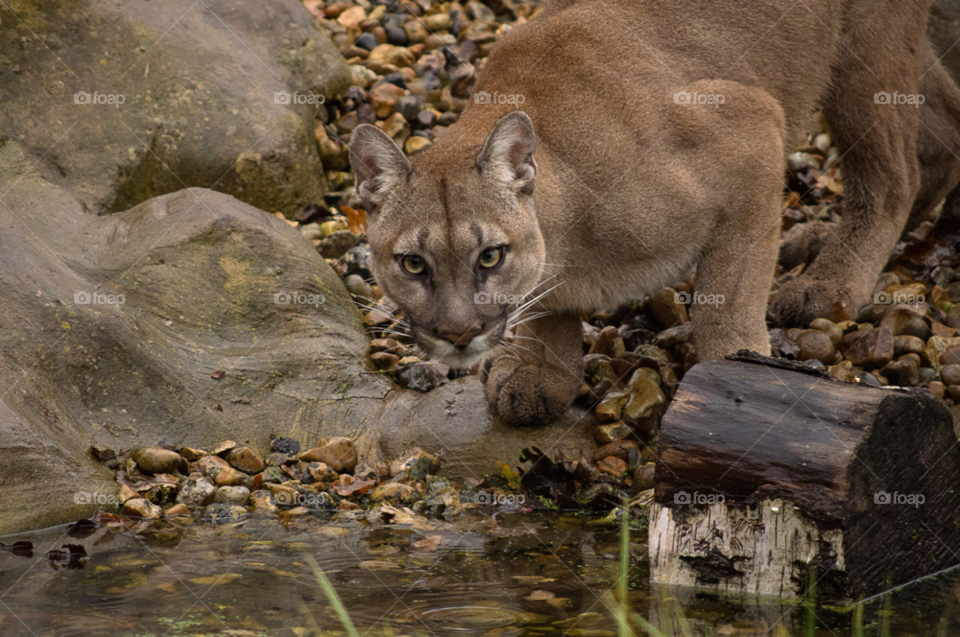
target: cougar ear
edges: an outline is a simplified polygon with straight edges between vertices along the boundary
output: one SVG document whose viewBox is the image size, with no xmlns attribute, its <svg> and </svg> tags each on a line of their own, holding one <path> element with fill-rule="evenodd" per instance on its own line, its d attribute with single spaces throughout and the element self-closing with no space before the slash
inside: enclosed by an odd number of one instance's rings
<svg viewBox="0 0 960 637">
<path fill-rule="evenodd" d="M 412 172 L 412 166 L 395 142 L 381 130 L 374 125 L 364 124 L 355 128 L 352 133 L 349 148 L 351 165 L 354 169 L 356 192 L 367 207 L 370 213 L 383 201 L 384 195 L 408 180 Z"/>
<path fill-rule="evenodd" d="M 477 165 L 482 174 L 489 175 L 507 185 L 515 188 L 527 195 L 532 194 L 534 182 L 537 174 L 537 165 L 534 159 L 535 139 L 533 124 L 529 116 L 522 111 L 517 110 L 509 113 L 501 118 L 488 136 L 477 159 Z"/>
</svg>

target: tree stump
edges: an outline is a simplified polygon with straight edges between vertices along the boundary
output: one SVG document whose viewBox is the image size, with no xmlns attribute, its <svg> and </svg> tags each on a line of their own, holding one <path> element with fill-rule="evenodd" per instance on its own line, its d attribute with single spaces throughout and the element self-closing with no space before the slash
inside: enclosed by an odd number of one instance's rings
<svg viewBox="0 0 960 637">
<path fill-rule="evenodd" d="M 651 508 L 649 539 L 652 580 L 657 583 L 709 587 L 735 592 L 793 597 L 803 595 L 813 580 L 820 599 L 859 599 L 960 563 L 960 447 L 947 406 L 925 390 L 875 387 L 838 381 L 821 371 L 797 363 L 741 352 L 736 357 L 699 364 L 687 373 L 661 423 L 654 503 Z"/>
</svg>

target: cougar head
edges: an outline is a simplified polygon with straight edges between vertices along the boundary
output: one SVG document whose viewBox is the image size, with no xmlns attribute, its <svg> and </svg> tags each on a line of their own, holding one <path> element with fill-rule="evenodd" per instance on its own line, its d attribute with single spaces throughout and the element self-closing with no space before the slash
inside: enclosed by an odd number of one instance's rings
<svg viewBox="0 0 960 637">
<path fill-rule="evenodd" d="M 443 142 L 408 159 L 387 134 L 371 124 L 357 127 L 351 135 L 350 152 L 357 191 L 368 213 L 368 239 L 371 251 L 371 268 L 378 285 L 402 309 L 414 340 L 429 356 L 455 368 L 466 368 L 478 362 L 486 352 L 500 344 L 509 325 L 523 319 L 525 295 L 535 289 L 543 270 L 545 251 L 533 204 L 533 189 L 538 169 L 533 157 L 535 136 L 530 118 L 519 110 L 501 117 L 481 146 Z"/>
</svg>

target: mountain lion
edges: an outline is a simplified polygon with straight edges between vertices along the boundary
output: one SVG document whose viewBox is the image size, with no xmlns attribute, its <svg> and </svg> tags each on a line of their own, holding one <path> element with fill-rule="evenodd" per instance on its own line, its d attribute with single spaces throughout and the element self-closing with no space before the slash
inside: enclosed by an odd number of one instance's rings
<svg viewBox="0 0 960 637">
<path fill-rule="evenodd" d="M 765 314 L 778 250 L 785 153 L 801 143 L 819 109 L 825 112 L 843 161 L 844 197 L 842 223 L 803 275 L 780 288 L 771 310 L 781 324 L 802 326 L 827 313 L 841 295 L 855 308 L 864 303 L 912 211 L 921 219 L 960 182 L 960 93 L 933 55 L 925 36 L 928 2 L 917 0 L 758 0 L 753 2 L 554 0 L 537 19 L 512 29 L 489 55 L 476 88 L 478 96 L 436 145 L 409 158 L 376 126 L 356 127 L 349 145 L 358 191 L 368 211 L 372 268 L 378 284 L 402 308 L 416 342 L 433 357 L 461 369 L 480 361 L 487 398 L 498 417 L 515 424 L 543 423 L 566 410 L 582 382 L 581 310 L 615 307 L 696 272 L 696 291 L 718 302 L 692 306 L 693 339 L 701 361 L 745 348 L 770 353 Z"/>
</svg>

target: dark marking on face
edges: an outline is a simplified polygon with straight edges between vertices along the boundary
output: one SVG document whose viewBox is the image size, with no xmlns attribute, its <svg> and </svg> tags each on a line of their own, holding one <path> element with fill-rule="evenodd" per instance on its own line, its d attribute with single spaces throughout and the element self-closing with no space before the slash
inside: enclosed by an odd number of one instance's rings
<svg viewBox="0 0 960 637">
<path fill-rule="evenodd" d="M 476 238 L 478 246 L 482 247 L 484 244 L 483 237 L 483 233 L 482 229 L 480 225 L 474 222 L 470 224 L 470 229 Z"/>
<path fill-rule="evenodd" d="M 440 194 L 442 210 L 443 210 L 446 227 L 447 241 L 447 246 L 453 245 L 453 225 L 448 205 L 447 192 L 447 186 L 446 177 L 442 177 L 440 180 Z"/>
</svg>

